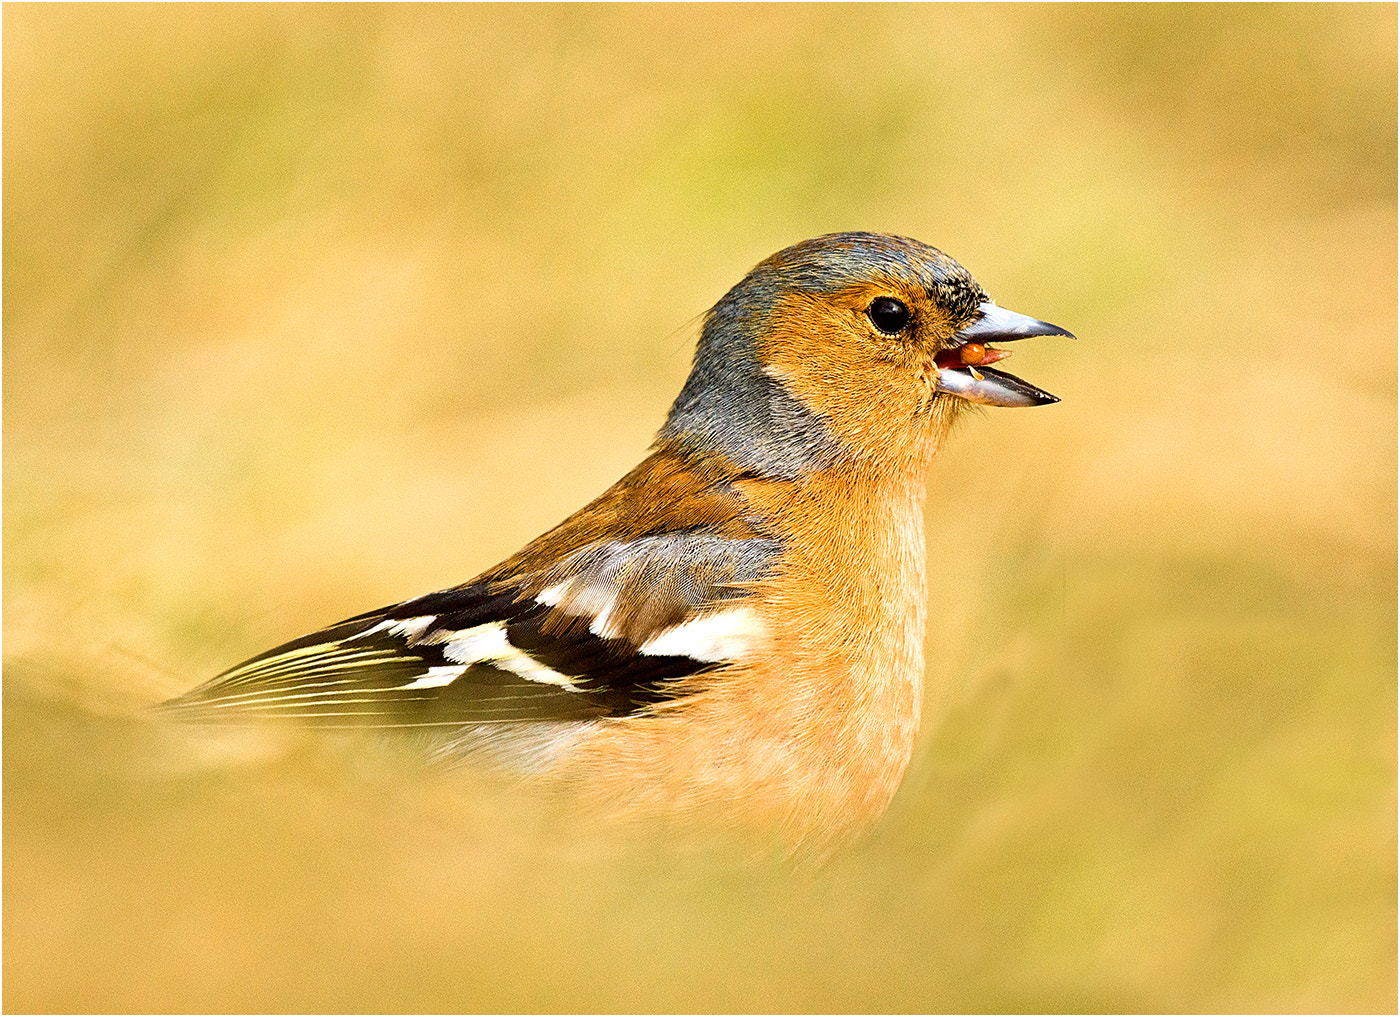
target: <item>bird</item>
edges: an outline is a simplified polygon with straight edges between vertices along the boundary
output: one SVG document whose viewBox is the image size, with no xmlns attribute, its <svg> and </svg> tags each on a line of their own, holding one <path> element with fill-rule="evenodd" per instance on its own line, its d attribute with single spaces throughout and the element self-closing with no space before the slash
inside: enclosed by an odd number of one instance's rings
<svg viewBox="0 0 1400 1017">
<path fill-rule="evenodd" d="M 938 249 L 907 237 L 845 231 L 801 241 L 756 264 L 703 318 L 691 370 L 644 459 L 600 496 L 502 562 L 461 585 L 363 613 L 266 651 L 163 705 L 166 713 L 192 721 L 242 724 L 289 720 L 324 728 L 351 727 L 426 732 L 440 752 L 569 789 L 580 803 L 614 816 L 744 826 L 791 846 L 834 843 L 867 830 L 887 808 L 911 759 L 921 714 L 928 593 L 925 518 L 927 470 L 954 423 L 970 406 L 1019 407 L 1053 404 L 1058 398 L 992 365 L 1011 353 L 991 344 L 1071 332 L 999 306 L 965 268 Z"/>
</svg>

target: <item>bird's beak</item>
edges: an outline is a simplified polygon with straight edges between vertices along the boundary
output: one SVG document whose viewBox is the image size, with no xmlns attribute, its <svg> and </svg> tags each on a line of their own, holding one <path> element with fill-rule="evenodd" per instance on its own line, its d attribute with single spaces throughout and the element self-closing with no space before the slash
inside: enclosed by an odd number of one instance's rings
<svg viewBox="0 0 1400 1017">
<path fill-rule="evenodd" d="M 1010 356 L 1010 351 L 989 348 L 991 343 L 1012 341 L 1034 336 L 1074 336 L 1063 328 L 1002 308 L 989 300 L 979 304 L 979 318 L 956 334 L 957 344 L 940 352 L 935 361 L 938 370 L 937 390 L 972 402 L 995 406 L 1035 406 L 1059 402 L 1058 398 L 1008 373 L 992 369 L 988 365 Z"/>
</svg>

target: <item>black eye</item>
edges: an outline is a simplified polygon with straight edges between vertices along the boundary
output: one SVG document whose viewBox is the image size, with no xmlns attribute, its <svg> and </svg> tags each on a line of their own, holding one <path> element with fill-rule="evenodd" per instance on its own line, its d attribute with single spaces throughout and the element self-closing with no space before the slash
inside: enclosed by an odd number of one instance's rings
<svg viewBox="0 0 1400 1017">
<path fill-rule="evenodd" d="M 888 335 L 894 335 L 904 330 L 908 324 L 910 316 L 907 307 L 900 301 L 890 297 L 879 297 L 874 300 L 867 310 L 867 314 L 874 325 L 882 332 Z"/>
</svg>

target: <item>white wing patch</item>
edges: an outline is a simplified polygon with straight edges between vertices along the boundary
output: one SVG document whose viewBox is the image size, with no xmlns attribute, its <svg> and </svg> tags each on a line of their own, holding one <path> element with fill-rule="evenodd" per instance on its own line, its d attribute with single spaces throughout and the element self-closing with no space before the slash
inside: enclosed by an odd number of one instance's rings
<svg viewBox="0 0 1400 1017">
<path fill-rule="evenodd" d="M 473 663 L 487 663 L 500 667 L 528 680 L 557 686 L 573 692 L 578 690 L 567 677 L 541 664 L 509 643 L 504 622 L 491 622 L 463 630 L 436 632 L 424 639 L 424 635 L 437 619 L 437 615 L 426 615 L 405 619 L 387 619 L 350 638 L 362 639 L 381 632 L 404 637 L 408 644 L 444 645 L 444 654 L 454 665 L 429 667 L 426 674 L 398 688 L 408 690 L 444 687 L 463 676 Z"/>
<path fill-rule="evenodd" d="M 428 645 L 443 644 L 446 658 L 462 665 L 457 674 L 448 675 L 454 668 L 440 667 L 430 669 L 430 673 L 406 687 L 419 688 L 450 684 L 474 663 L 489 663 L 531 681 L 558 686 L 572 692 L 580 691 L 566 676 L 542 664 L 509 642 L 504 622 L 496 621 L 461 630 L 437 632 L 420 642 Z M 431 672 L 442 672 L 437 677 Z"/>
<path fill-rule="evenodd" d="M 395 635 L 403 636 L 411 644 L 421 638 L 423 634 L 436 619 L 437 615 L 426 615 L 405 619 L 387 619 L 355 635 L 350 639 L 361 639 L 385 631 Z"/>
<path fill-rule="evenodd" d="M 554 607 L 558 605 L 571 584 L 570 580 L 565 580 L 540 592 L 535 598 L 537 602 L 550 607 Z"/>
<path fill-rule="evenodd" d="M 708 663 L 720 663 L 742 657 L 767 631 L 759 615 L 751 607 L 741 606 L 698 616 L 658 632 L 639 647 L 637 652 L 650 656 L 684 656 Z M 617 591 L 600 585 L 582 585 L 576 580 L 567 580 L 541 591 L 535 598 L 537 602 L 573 615 L 593 615 L 588 631 L 603 639 L 619 639 L 622 634 L 611 624 L 611 616 L 617 604 Z"/>
<path fill-rule="evenodd" d="M 535 598 L 537 602 L 549 607 L 556 607 L 570 615 L 579 616 L 592 615 L 589 631 L 600 638 L 609 639 L 619 639 L 623 634 L 611 625 L 610 618 L 616 604 L 618 593 L 617 589 L 597 584 L 582 584 L 576 580 L 566 580 L 540 592 Z"/>
<path fill-rule="evenodd" d="M 736 659 L 746 654 L 766 632 L 766 627 L 753 609 L 746 606 L 721 611 L 691 619 L 658 633 L 639 648 L 640 653 L 653 656 L 686 656 L 699 661 L 718 663 Z"/>
</svg>

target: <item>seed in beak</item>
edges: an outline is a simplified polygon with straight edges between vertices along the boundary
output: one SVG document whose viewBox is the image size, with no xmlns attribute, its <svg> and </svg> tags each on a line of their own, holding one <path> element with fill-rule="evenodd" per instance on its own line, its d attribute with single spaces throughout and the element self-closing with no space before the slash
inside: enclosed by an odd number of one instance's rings
<svg viewBox="0 0 1400 1017">
<path fill-rule="evenodd" d="M 955 347 L 942 350 L 935 356 L 935 363 L 940 368 L 967 368 L 984 367 L 997 362 L 1010 356 L 1011 351 L 987 346 L 979 342 L 968 342 Z"/>
</svg>

